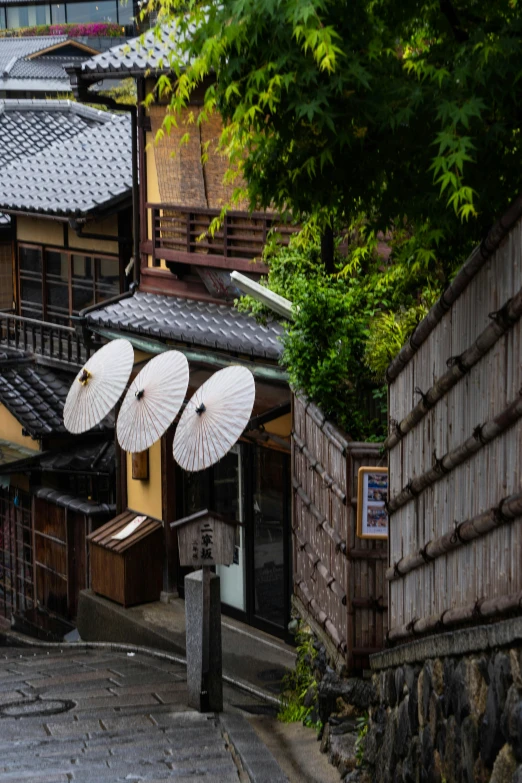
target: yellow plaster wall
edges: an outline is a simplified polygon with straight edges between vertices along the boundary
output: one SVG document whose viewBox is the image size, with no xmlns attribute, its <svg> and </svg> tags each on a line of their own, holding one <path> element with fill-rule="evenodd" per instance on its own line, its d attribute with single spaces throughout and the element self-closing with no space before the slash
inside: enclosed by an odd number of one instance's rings
<svg viewBox="0 0 522 783">
<path fill-rule="evenodd" d="M 161 203 L 161 199 L 159 187 L 154 149 L 154 135 L 149 132 L 146 135 L 146 163 L 147 185 L 147 201 L 151 203 Z M 148 238 L 152 238 L 152 215 L 150 209 L 147 212 L 147 222 Z M 152 267 L 152 256 L 148 256 L 148 265 Z M 166 268 L 164 261 L 162 261 L 161 266 Z"/>
<path fill-rule="evenodd" d="M 291 414 L 287 414 L 265 424 L 264 427 L 266 431 L 281 437 L 289 437 L 291 434 L 291 429 L 292 425 Z"/>
<path fill-rule="evenodd" d="M 34 451 L 40 451 L 40 445 L 38 441 L 34 440 L 30 437 L 22 435 L 22 426 L 14 416 L 0 403 L 0 439 L 8 441 L 27 448 Z"/>
<path fill-rule="evenodd" d="M 85 250 L 114 255 L 118 255 L 118 243 L 113 241 L 82 238 L 77 236 L 76 232 L 69 228 L 69 248 Z M 95 233 L 116 236 L 118 235 L 118 222 L 116 214 L 99 221 L 90 221 L 84 226 L 83 230 L 87 233 Z"/>
<path fill-rule="evenodd" d="M 29 217 L 18 217 L 16 222 L 17 232 L 17 240 L 25 242 L 52 245 L 62 247 L 63 243 L 64 230 L 62 222 L 46 219 L 41 219 Z"/>
<path fill-rule="evenodd" d="M 149 515 L 158 519 L 162 519 L 162 497 L 161 474 L 161 442 L 157 441 L 149 450 L 149 480 L 132 480 L 132 455 L 127 454 L 127 502 L 128 508 L 143 514 Z"/>
<path fill-rule="evenodd" d="M 64 223 L 57 221 L 26 217 L 18 217 L 17 222 L 17 239 L 22 242 L 42 244 L 62 248 L 64 244 Z M 68 227 L 68 235 L 69 249 L 75 249 L 114 255 L 118 255 L 118 243 L 113 241 L 82 238 L 77 236 L 75 231 Z M 89 233 L 96 233 L 116 236 L 118 233 L 117 216 L 113 215 L 102 220 L 88 222 L 83 229 Z"/>
</svg>

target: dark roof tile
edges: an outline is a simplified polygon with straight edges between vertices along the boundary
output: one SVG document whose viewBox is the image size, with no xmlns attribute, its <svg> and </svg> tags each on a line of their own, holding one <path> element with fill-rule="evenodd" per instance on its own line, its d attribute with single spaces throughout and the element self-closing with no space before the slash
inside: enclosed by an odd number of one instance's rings
<svg viewBox="0 0 522 783">
<path fill-rule="evenodd" d="M 79 215 L 88 214 L 117 200 L 122 200 L 130 195 L 132 184 L 131 141 L 130 120 L 128 116 L 105 114 L 100 123 L 85 127 L 70 138 L 53 142 L 34 154 L 29 153 L 14 160 L 3 168 L 0 184 L 0 209 L 62 215 Z"/>
<path fill-rule="evenodd" d="M 164 27 L 161 31 L 151 30 L 142 36 L 130 40 L 126 43 L 112 48 L 83 62 L 81 69 L 82 74 L 95 74 L 99 73 L 116 75 L 145 73 L 147 71 L 158 73 L 169 70 L 169 58 L 176 50 L 175 33 L 172 28 Z"/>
<path fill-rule="evenodd" d="M 65 432 L 63 421 L 63 408 L 68 391 L 69 385 L 50 370 L 31 362 L 21 361 L 17 364 L 3 365 L 0 359 L 0 401 L 29 433 L 32 436 L 38 438 L 52 434 Z"/>
<path fill-rule="evenodd" d="M 33 155 L 54 143 L 66 141 L 86 129 L 101 125 L 111 120 L 110 114 L 68 100 L 58 101 L 34 100 L 0 100 L 0 164 L 3 165 L 24 156 Z"/>
<path fill-rule="evenodd" d="M 228 306 L 202 302 L 164 295 L 138 292 L 133 296 L 90 312 L 86 317 L 87 323 L 93 327 L 117 328 L 124 331 L 145 333 L 153 337 L 167 339 L 222 350 L 275 360 L 279 358 L 282 352 L 281 337 L 284 329 L 275 320 L 263 326 L 251 316 L 241 313 Z"/>
</svg>

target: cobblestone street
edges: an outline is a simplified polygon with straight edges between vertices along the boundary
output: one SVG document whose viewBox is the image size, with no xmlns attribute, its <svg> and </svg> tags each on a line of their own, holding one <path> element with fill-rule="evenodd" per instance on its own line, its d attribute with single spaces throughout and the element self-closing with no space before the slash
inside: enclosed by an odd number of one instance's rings
<svg viewBox="0 0 522 783">
<path fill-rule="evenodd" d="M 2 648 L 0 655 L 0 781 L 29 781 L 33 783 L 96 783 L 126 781 L 156 781 L 174 778 L 178 782 L 208 780 L 214 783 L 229 783 L 240 781 L 283 781 L 287 779 L 239 710 L 227 710 L 222 716 L 202 715 L 186 708 L 186 678 L 184 666 L 140 653 L 132 654 L 110 650 L 49 650 L 38 648 Z M 253 700 L 236 693 L 234 700 L 253 704 Z"/>
</svg>

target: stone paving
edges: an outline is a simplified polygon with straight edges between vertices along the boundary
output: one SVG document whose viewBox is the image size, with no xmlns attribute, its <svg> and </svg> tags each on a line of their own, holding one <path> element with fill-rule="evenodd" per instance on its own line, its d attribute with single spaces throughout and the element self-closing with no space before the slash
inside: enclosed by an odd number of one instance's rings
<svg viewBox="0 0 522 783">
<path fill-rule="evenodd" d="M 268 751 L 239 712 L 222 716 L 202 715 L 187 708 L 186 672 L 183 666 L 140 653 L 132 654 L 110 650 L 15 648 L 0 648 L 0 780 L 34 783 L 117 783 L 121 781 L 160 781 L 173 779 L 179 783 L 206 781 L 214 783 L 234 783 L 261 780 L 277 782 L 287 780 Z M 234 748 L 232 733 L 237 733 L 240 750 Z"/>
</svg>

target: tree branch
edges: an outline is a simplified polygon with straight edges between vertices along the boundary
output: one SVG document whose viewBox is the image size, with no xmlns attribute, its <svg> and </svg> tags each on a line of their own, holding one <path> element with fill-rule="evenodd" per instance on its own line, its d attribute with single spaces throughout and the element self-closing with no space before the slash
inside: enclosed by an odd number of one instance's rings
<svg viewBox="0 0 522 783">
<path fill-rule="evenodd" d="M 454 36 L 458 43 L 462 43 L 468 40 L 469 38 L 468 34 L 464 31 L 460 25 L 459 18 L 450 0 L 439 0 L 439 4 L 441 12 L 446 18 L 453 32 Z"/>
</svg>

